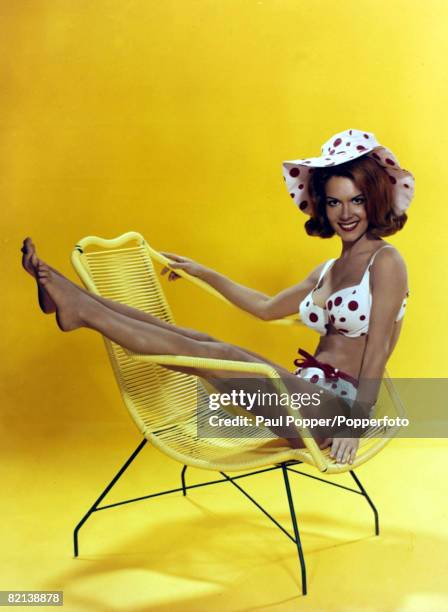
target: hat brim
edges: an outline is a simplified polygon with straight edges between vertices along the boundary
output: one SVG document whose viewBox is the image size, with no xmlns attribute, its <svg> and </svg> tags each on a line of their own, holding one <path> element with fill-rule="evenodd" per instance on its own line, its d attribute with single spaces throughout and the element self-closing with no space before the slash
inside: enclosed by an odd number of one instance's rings
<svg viewBox="0 0 448 612">
<path fill-rule="evenodd" d="M 380 145 L 372 147 L 362 147 L 358 150 L 340 151 L 331 154 L 295 160 L 285 160 L 282 165 L 284 180 L 290 196 L 298 207 L 306 214 L 311 215 L 312 211 L 311 199 L 308 186 L 311 174 L 315 168 L 328 168 L 340 165 L 365 155 L 373 158 L 381 166 L 385 169 L 393 188 L 394 196 L 394 212 L 399 215 L 407 209 L 414 194 L 414 177 L 411 172 L 400 167 L 399 162 L 390 150 Z"/>
</svg>

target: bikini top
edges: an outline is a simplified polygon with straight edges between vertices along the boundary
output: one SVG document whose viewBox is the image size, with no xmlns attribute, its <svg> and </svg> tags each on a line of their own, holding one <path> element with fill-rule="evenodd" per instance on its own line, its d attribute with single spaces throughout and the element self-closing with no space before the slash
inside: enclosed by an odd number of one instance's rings
<svg viewBox="0 0 448 612">
<path fill-rule="evenodd" d="M 392 245 L 387 245 L 377 250 L 371 258 L 360 283 L 335 292 L 327 299 L 323 308 L 315 304 L 313 300 L 313 293 L 317 288 L 327 271 L 335 262 L 335 258 L 329 260 L 325 263 L 317 284 L 299 305 L 299 311 L 302 322 L 322 335 L 326 335 L 330 322 L 338 332 L 348 337 L 354 337 L 365 336 L 368 332 L 372 297 L 370 289 L 370 271 L 376 254 L 384 248 L 393 248 Z M 404 315 L 409 291 L 407 291 L 396 320 L 401 320 Z"/>
</svg>

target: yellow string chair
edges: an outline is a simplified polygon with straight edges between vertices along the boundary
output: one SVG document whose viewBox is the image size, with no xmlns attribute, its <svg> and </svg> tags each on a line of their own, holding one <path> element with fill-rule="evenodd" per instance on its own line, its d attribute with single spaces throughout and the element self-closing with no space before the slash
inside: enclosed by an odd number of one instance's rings
<svg viewBox="0 0 448 612">
<path fill-rule="evenodd" d="M 104 337 L 106 347 L 123 400 L 143 439 L 109 484 L 74 529 L 74 557 L 79 556 L 78 531 L 93 512 L 144 499 L 181 491 L 185 497 L 188 489 L 228 481 L 246 496 L 296 544 L 301 568 L 302 592 L 307 593 L 306 569 L 288 473 L 293 472 L 363 495 L 374 512 L 375 534 L 379 535 L 378 511 L 353 470 L 376 455 L 398 431 L 397 425 L 368 428 L 361 437 L 358 452 L 352 465 L 342 464 L 330 457 L 330 448 L 321 450 L 307 428 L 296 427 L 306 446 L 302 449 L 268 447 L 273 435 L 265 426 L 244 427 L 244 438 L 198 437 L 198 424 L 210 415 L 208 400 L 210 391 L 200 377 L 167 369 L 164 365 L 174 365 L 217 370 L 256 373 L 269 380 L 281 394 L 287 392 L 275 368 L 265 364 L 202 358 L 177 355 L 144 355 L 133 353 Z M 175 322 L 155 270 L 154 262 L 169 266 L 169 260 L 152 248 L 138 232 L 128 232 L 114 239 L 105 239 L 94 236 L 81 239 L 72 252 L 72 263 L 84 286 L 91 292 L 145 311 L 168 323 Z M 103 506 L 98 506 L 148 441 L 161 452 L 182 464 L 181 487 Z M 293 536 L 235 481 L 248 476 L 277 469 L 282 471 L 294 532 Z M 405 410 L 386 371 L 373 417 L 405 415 Z M 350 473 L 359 489 L 353 489 L 296 469 L 303 462 L 319 472 L 329 474 Z M 188 466 L 220 472 L 222 479 L 187 486 L 185 475 Z M 229 304 L 228 300 L 206 283 L 177 268 L 177 274 Z M 294 325 L 300 322 L 296 317 L 268 322 L 277 325 Z M 229 408 L 220 408 L 214 413 L 219 417 L 229 417 Z M 231 477 L 226 472 L 245 472 Z"/>
</svg>

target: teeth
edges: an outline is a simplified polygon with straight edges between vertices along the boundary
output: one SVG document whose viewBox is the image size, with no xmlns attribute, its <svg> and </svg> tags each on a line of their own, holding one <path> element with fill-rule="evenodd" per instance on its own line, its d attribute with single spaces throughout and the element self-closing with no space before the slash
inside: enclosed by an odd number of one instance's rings
<svg viewBox="0 0 448 612">
<path fill-rule="evenodd" d="M 347 224 L 339 223 L 340 226 L 344 228 L 352 228 L 356 225 L 357 225 L 358 222 L 352 222 L 354 223 Z"/>
</svg>

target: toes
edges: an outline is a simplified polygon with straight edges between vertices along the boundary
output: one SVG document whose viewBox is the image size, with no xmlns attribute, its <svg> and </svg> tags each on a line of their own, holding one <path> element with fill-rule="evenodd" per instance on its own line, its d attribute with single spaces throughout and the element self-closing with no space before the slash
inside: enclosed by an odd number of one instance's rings
<svg viewBox="0 0 448 612">
<path fill-rule="evenodd" d="M 32 246 L 35 246 L 32 243 L 31 238 L 28 237 L 24 239 L 21 249 L 21 252 L 25 254 L 26 256 L 30 250 Z"/>
<path fill-rule="evenodd" d="M 44 278 L 42 277 L 48 278 L 51 276 L 50 271 L 47 265 L 36 257 L 37 261 L 37 270 L 39 277 L 40 278 Z"/>
</svg>

